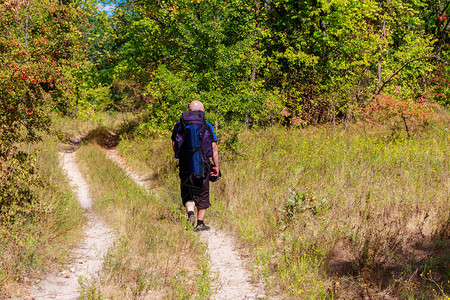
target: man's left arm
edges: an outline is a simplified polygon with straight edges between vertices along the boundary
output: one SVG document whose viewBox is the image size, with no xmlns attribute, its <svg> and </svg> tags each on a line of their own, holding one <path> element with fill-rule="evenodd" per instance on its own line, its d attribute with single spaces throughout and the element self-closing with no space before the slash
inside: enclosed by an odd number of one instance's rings
<svg viewBox="0 0 450 300">
<path fill-rule="evenodd" d="M 219 174 L 219 157 L 217 143 L 215 142 L 212 143 L 213 153 L 213 158 L 212 156 L 213 164 L 214 164 L 212 168 L 211 175 L 212 176 L 218 176 Z"/>
</svg>

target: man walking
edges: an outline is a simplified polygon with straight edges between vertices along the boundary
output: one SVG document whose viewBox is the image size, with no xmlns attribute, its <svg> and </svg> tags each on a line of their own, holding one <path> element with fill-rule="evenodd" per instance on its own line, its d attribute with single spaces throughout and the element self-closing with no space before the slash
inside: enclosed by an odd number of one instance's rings
<svg viewBox="0 0 450 300">
<path fill-rule="evenodd" d="M 174 127 L 171 138 L 175 157 L 179 158 L 179 173 L 181 185 L 181 197 L 188 216 L 189 222 L 194 226 L 196 231 L 202 231 L 211 229 L 204 222 L 206 211 L 210 206 L 209 195 L 209 182 L 211 177 L 216 178 L 219 176 L 219 158 L 217 146 L 217 140 L 212 125 L 204 120 L 204 105 L 199 101 L 192 101 L 189 106 L 189 112 L 183 113 L 181 120 Z M 201 176 L 193 176 L 192 171 L 192 151 L 187 150 L 186 135 L 186 127 L 194 123 L 199 128 L 201 155 L 202 172 Z M 196 225 L 194 211 L 197 206 L 197 220 Z M 209 159 L 212 158 L 212 165 Z"/>
</svg>

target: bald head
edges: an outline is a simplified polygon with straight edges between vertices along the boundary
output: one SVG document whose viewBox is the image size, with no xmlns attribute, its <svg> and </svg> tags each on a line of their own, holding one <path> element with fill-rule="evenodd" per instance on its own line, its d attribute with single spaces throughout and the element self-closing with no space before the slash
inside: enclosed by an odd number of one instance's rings
<svg viewBox="0 0 450 300">
<path fill-rule="evenodd" d="M 204 111 L 204 107 L 202 103 L 203 102 L 197 101 L 192 101 L 189 106 L 189 110 L 192 111 L 199 110 Z"/>
</svg>

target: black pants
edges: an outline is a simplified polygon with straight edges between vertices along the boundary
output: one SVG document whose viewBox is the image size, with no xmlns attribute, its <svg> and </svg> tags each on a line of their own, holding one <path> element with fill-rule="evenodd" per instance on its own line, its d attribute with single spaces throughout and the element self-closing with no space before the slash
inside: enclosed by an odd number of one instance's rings
<svg viewBox="0 0 450 300">
<path fill-rule="evenodd" d="M 210 175 L 208 171 L 205 178 L 196 179 L 192 179 L 189 174 L 180 173 L 181 189 L 181 196 L 184 206 L 187 201 L 194 201 L 197 208 L 202 209 L 208 209 L 211 205 L 209 199 L 209 179 Z"/>
</svg>

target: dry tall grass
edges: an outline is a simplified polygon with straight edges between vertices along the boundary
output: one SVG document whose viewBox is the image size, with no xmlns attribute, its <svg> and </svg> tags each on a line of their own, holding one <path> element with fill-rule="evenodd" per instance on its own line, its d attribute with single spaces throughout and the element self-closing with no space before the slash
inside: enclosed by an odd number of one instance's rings
<svg viewBox="0 0 450 300">
<path fill-rule="evenodd" d="M 234 152 L 228 151 L 222 165 L 224 177 L 214 188 L 215 206 L 220 212 L 224 226 L 232 228 L 247 246 L 253 250 L 254 260 L 260 267 L 259 274 L 271 279 L 271 286 L 295 298 L 333 298 L 382 297 L 386 295 L 403 298 L 419 298 L 446 297 L 449 293 L 449 234 L 450 162 L 448 152 L 450 148 L 450 136 L 447 123 L 410 139 L 387 137 L 387 133 L 361 124 L 347 129 L 342 127 L 331 129 L 326 127 L 291 130 L 272 128 L 265 130 L 241 132 L 238 145 L 228 145 Z"/>
<path fill-rule="evenodd" d="M 266 278 L 269 289 L 285 298 L 373 298 L 392 297 L 406 299 L 446 298 L 449 294 L 449 228 L 450 162 L 449 158 L 450 140 L 447 122 L 429 128 L 420 135 L 411 138 L 392 136 L 391 132 L 361 124 L 344 127 L 313 127 L 291 130 L 276 128 L 243 131 L 237 136 L 222 134 L 219 144 L 222 160 L 223 178 L 212 186 L 212 207 L 208 212 L 207 218 L 236 233 L 242 244 L 250 250 L 252 262 L 256 265 L 255 274 Z M 118 148 L 133 164 L 135 168 L 159 170 L 153 174 L 169 197 L 179 201 L 177 191 L 176 162 L 171 151 L 169 133 L 165 137 L 154 139 L 130 139 L 121 141 Z"/>
</svg>

